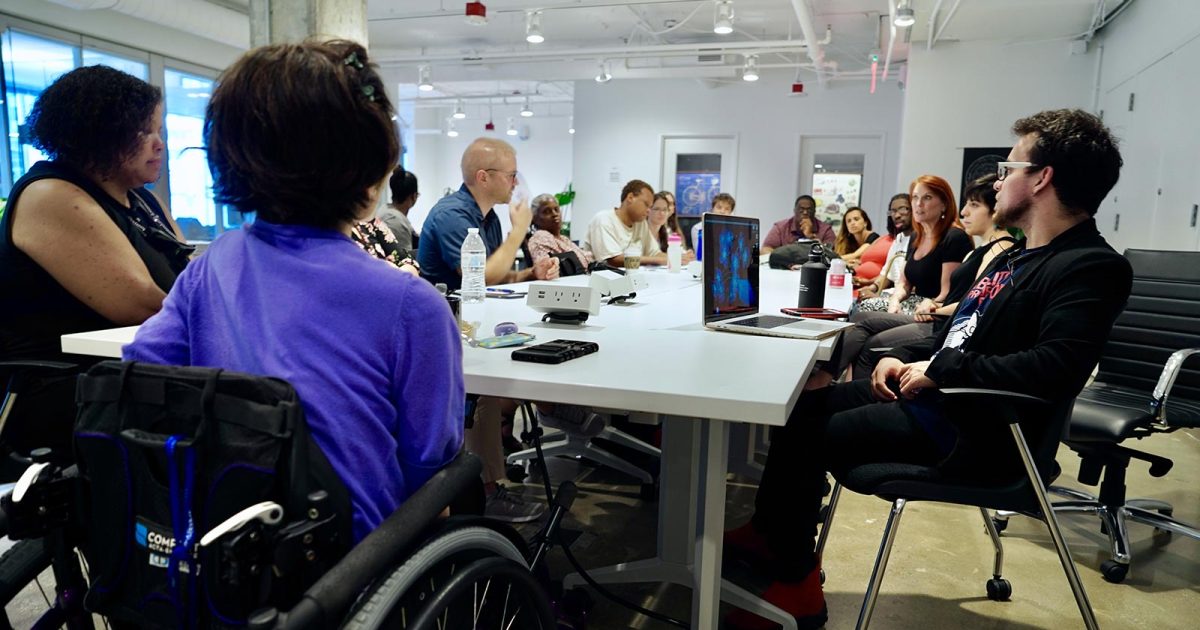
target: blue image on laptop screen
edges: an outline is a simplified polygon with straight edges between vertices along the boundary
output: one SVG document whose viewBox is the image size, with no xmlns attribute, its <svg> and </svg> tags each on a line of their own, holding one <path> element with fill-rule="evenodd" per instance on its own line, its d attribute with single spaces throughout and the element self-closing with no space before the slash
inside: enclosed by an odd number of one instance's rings
<svg viewBox="0 0 1200 630">
<path fill-rule="evenodd" d="M 704 242 L 705 281 L 708 285 L 705 292 L 707 316 L 724 318 L 730 316 L 757 312 L 759 301 L 759 258 L 758 254 L 759 234 L 758 219 L 706 214 L 704 220 L 705 229 Z"/>
</svg>

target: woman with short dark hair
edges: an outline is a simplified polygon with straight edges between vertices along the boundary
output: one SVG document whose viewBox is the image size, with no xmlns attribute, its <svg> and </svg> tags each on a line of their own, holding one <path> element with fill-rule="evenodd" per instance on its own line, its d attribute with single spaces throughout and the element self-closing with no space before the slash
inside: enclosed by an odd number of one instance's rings
<svg viewBox="0 0 1200 630">
<path fill-rule="evenodd" d="M 0 355 L 7 359 L 63 360 L 79 364 L 95 363 L 95 358 L 62 355 L 60 338 L 64 334 L 138 324 L 157 312 L 192 251 L 164 206 L 144 185 L 156 181 L 166 154 L 162 136 L 163 106 L 161 90 L 123 72 L 103 65 L 75 69 L 58 78 L 38 96 L 26 122 L 33 144 L 51 159 L 35 163 L 15 184 L 0 218 Z M 25 387 L 1 438 L 5 447 L 27 454 L 29 449 L 46 446 L 65 456 L 70 452 L 71 425 L 74 418 L 74 377 L 45 378 Z"/>
<path fill-rule="evenodd" d="M 349 236 L 354 224 L 369 216 L 399 155 L 390 102 L 364 47 L 350 41 L 273 45 L 251 50 L 223 73 L 206 111 L 205 132 L 217 201 L 258 213 L 253 225 L 221 235 L 179 279 L 160 312 L 144 324 L 124 353 L 127 359 L 167 364 L 210 366 L 282 378 L 297 390 L 313 437 L 350 492 L 355 540 L 370 532 L 457 453 L 462 443 L 464 391 L 459 330 L 444 298 L 426 282 L 364 254 Z"/>
</svg>

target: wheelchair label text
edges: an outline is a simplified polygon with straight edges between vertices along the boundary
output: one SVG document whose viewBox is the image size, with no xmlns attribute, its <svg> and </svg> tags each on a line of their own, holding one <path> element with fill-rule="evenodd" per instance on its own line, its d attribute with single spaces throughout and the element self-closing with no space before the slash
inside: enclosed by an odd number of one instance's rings
<svg viewBox="0 0 1200 630">
<path fill-rule="evenodd" d="M 169 558 L 175 546 L 175 540 L 167 528 L 140 517 L 135 520 L 135 542 L 149 553 L 148 565 L 156 567 L 168 568 Z M 189 562 L 181 562 L 179 567 L 182 572 L 186 573 L 190 572 Z"/>
</svg>

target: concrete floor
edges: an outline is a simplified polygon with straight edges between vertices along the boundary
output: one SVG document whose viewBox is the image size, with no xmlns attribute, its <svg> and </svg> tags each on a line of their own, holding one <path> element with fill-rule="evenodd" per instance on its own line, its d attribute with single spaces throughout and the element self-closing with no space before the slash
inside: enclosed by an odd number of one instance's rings
<svg viewBox="0 0 1200 630">
<path fill-rule="evenodd" d="M 983 587 L 991 572 L 992 552 L 977 509 L 914 502 L 906 507 L 872 624 L 882 629 L 998 628 L 1077 628 L 1083 625 L 1043 523 L 1016 516 L 1005 533 L 1005 575 L 1014 586 L 1011 602 L 989 602 Z M 1148 527 L 1132 526 L 1133 567 L 1124 584 L 1109 584 L 1098 573 L 1108 546 L 1094 518 L 1073 515 L 1060 521 L 1102 628 L 1184 629 L 1200 627 L 1200 542 L 1177 536 L 1159 545 Z M 655 543 L 656 503 L 639 499 L 639 486 L 624 475 L 569 459 L 553 458 L 550 476 L 556 481 L 575 479 L 581 491 L 565 527 L 582 532 L 571 547 L 586 568 L 651 557 Z M 877 498 L 843 493 L 824 560 L 830 630 L 853 628 L 890 505 Z M 1151 496 L 1173 502 L 1177 518 L 1200 525 L 1200 433 L 1182 431 L 1145 440 L 1139 447 L 1174 459 L 1177 465 L 1166 478 L 1150 479 L 1143 465 L 1130 467 L 1130 496 Z M 612 587 L 613 592 L 653 609 L 686 620 L 690 613 L 690 589 L 650 584 Z M 593 595 L 596 603 L 586 623 L 589 629 L 669 628 Z M 739 525 L 749 517 L 755 490 L 752 479 L 731 476 L 728 488 L 727 525 Z M 44 604 L 38 591 L 32 587 L 7 609 L 14 628 L 29 627 Z M 1074 480 L 1079 458 L 1064 447 L 1059 456 L 1063 484 L 1083 488 Z M 560 551 L 554 551 L 548 559 L 552 576 L 559 577 L 571 571 Z M 540 481 L 512 487 L 530 496 L 541 496 Z M 52 580 L 45 574 L 40 583 L 50 592 Z M 537 527 L 524 525 L 522 533 L 530 537 Z"/>
</svg>

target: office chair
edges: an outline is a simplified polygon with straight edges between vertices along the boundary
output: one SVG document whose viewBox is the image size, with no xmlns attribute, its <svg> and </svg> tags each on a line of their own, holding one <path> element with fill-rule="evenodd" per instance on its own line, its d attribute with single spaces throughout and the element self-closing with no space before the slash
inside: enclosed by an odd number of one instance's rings
<svg viewBox="0 0 1200 630">
<path fill-rule="evenodd" d="M 657 457 L 661 457 L 661 450 L 609 425 L 607 418 L 589 410 L 561 417 L 534 411 L 532 404 L 526 403 L 525 408 L 526 417 L 535 417 L 542 426 L 558 429 L 559 433 L 543 438 L 543 453 L 546 457 L 557 455 L 580 457 L 625 473 L 636 478 L 645 486 L 653 486 L 654 478 L 650 473 L 627 461 L 593 444 L 593 438 L 602 438 L 631 449 Z M 513 453 L 506 458 L 507 464 L 514 464 L 537 456 L 536 449 L 532 448 Z"/>
<path fill-rule="evenodd" d="M 908 501 L 933 501 L 978 507 L 995 549 L 993 576 L 986 583 L 987 598 L 996 601 L 1008 600 L 1012 592 L 1011 584 L 1002 577 L 1003 551 L 1001 540 L 987 509 L 1003 509 L 1044 519 L 1086 627 L 1093 630 L 1098 627 L 1089 601 L 1046 495 L 1045 481 L 1054 474 L 1054 458 L 1062 431 L 1069 417 L 1069 406 L 1051 409 L 1044 401 L 1024 394 L 984 389 L 949 388 L 942 391 L 948 402 L 966 403 L 980 409 L 999 409 L 1017 447 L 1026 474 L 1007 481 L 983 483 L 936 467 L 893 463 L 871 463 L 834 474 L 837 481 L 826 510 L 816 549 L 817 557 L 821 557 L 842 487 L 863 494 L 871 494 L 893 502 L 856 628 L 866 629 L 871 619 L 903 509 Z M 1026 425 L 1039 427 L 1028 443 L 1019 421 L 1021 416 L 1034 417 L 1045 416 Z"/>
<path fill-rule="evenodd" d="M 1125 311 L 1117 319 L 1102 355 L 1094 383 L 1084 389 L 1077 400 L 1064 442 L 1082 458 L 1078 480 L 1085 485 L 1099 485 L 1099 496 L 1067 488 L 1051 487 L 1051 491 L 1071 499 L 1053 504 L 1059 513 L 1091 513 L 1098 516 L 1111 544 L 1111 559 L 1101 563 L 1101 571 L 1107 582 L 1120 583 L 1126 578 L 1131 560 L 1128 533 L 1128 519 L 1152 526 L 1161 535 L 1175 533 L 1200 540 L 1200 529 L 1172 519 L 1173 507 L 1167 502 L 1150 499 L 1126 499 L 1126 472 L 1132 459 L 1147 462 L 1151 477 L 1163 477 L 1174 465 L 1170 459 L 1124 446 L 1123 441 L 1200 426 L 1200 370 L 1183 368 L 1186 359 L 1200 350 L 1200 252 L 1131 250 L 1124 252 L 1134 270 L 1133 288 Z M 1008 513 L 997 514 L 996 523 L 1001 530 L 1006 526 Z"/>
</svg>

